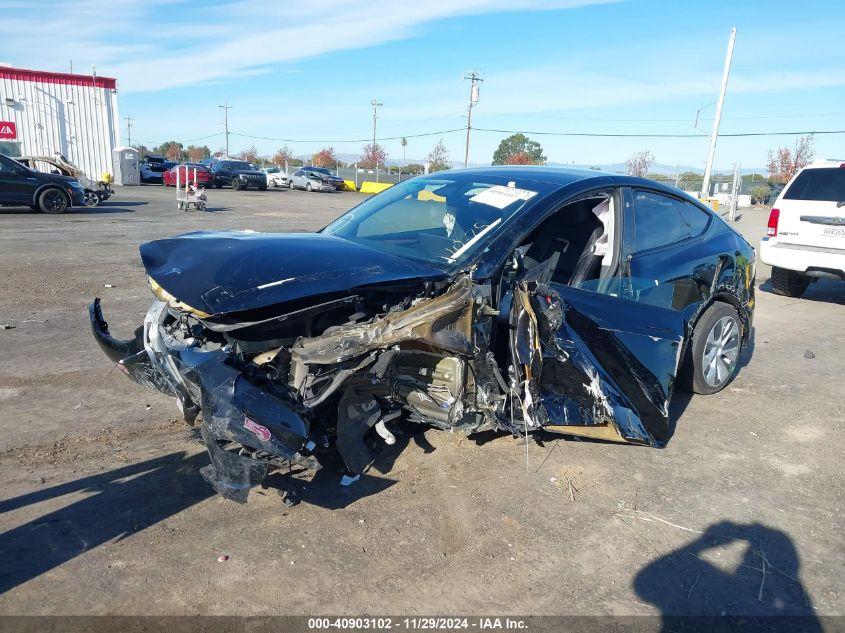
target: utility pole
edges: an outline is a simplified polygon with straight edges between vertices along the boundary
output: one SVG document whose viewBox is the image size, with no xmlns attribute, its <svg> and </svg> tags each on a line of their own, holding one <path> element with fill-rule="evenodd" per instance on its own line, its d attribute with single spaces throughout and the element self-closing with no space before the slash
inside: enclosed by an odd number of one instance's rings
<svg viewBox="0 0 845 633">
<path fill-rule="evenodd" d="M 125 115 L 124 119 L 126 120 L 127 126 L 128 141 L 127 145 L 131 148 L 131 130 L 133 118 Z"/>
<path fill-rule="evenodd" d="M 709 152 L 704 174 L 702 189 L 700 195 L 701 198 L 708 196 L 711 182 L 712 170 L 724 100 L 727 88 L 736 34 L 736 27 L 733 27 L 730 32 L 728 46 L 724 66 L 720 92 L 716 107 L 716 112 L 711 135 Z"/>
<path fill-rule="evenodd" d="M 477 104 L 479 95 L 479 83 L 483 81 L 477 71 L 471 71 L 463 78 L 471 80 L 470 98 L 467 110 L 467 119 L 464 167 L 468 167 L 468 159 L 470 142 L 471 120 L 472 108 Z"/>
<path fill-rule="evenodd" d="M 224 109 L 224 118 L 225 134 L 226 156 L 228 159 L 229 155 L 229 139 L 228 116 L 228 110 L 234 106 L 229 106 L 227 100 L 224 105 L 220 105 L 217 107 Z"/>
<path fill-rule="evenodd" d="M 377 108 L 384 104 L 376 99 L 372 99 L 371 104 L 373 108 L 373 134 L 372 151 L 375 161 L 376 182 L 378 182 L 379 172 L 378 158 L 376 152 L 376 146 L 377 148 L 376 140 L 377 118 Z"/>
</svg>

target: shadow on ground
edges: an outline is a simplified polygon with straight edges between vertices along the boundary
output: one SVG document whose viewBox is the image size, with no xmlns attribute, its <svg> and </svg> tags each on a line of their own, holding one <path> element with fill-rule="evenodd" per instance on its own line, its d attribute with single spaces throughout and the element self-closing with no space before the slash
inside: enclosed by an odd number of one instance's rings
<svg viewBox="0 0 845 633">
<path fill-rule="evenodd" d="M 214 495 L 214 490 L 202 480 L 198 473 L 199 468 L 209 462 L 205 452 L 190 456 L 180 451 L 150 460 L 26 494 L 0 502 L 0 514 L 71 494 L 85 496 L 77 501 L 46 514 L 0 535 L 0 555 L 4 558 L 0 570 L 0 594 L 7 591 L 60 565 L 104 543 L 129 536 L 180 512 Z"/>
<path fill-rule="evenodd" d="M 793 301 L 816 301 L 836 304 L 845 305 L 845 282 L 833 279 L 819 279 L 817 282 L 811 283 L 800 297 L 791 299 Z M 758 286 L 759 290 L 766 293 L 774 294 L 771 280 L 768 279 Z"/>
<path fill-rule="evenodd" d="M 786 533 L 761 524 L 741 524 L 722 522 L 711 526 L 697 538 L 680 548 L 649 563 L 634 578 L 633 587 L 640 598 L 658 608 L 663 618 L 664 630 L 679 630 L 677 625 L 690 616 L 730 616 L 758 618 L 774 618 L 775 622 L 788 621 L 801 631 L 821 631 L 822 627 L 800 579 L 800 561 L 794 544 Z M 720 624 L 734 626 L 729 621 L 721 620 Z M 754 620 L 765 625 L 767 620 Z"/>
</svg>

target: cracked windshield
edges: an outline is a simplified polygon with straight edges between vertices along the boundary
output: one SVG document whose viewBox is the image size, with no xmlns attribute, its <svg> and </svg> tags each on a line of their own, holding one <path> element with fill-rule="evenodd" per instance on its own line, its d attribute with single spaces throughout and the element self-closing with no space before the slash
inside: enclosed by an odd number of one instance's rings
<svg viewBox="0 0 845 633">
<path fill-rule="evenodd" d="M 396 185 L 386 192 L 357 206 L 326 227 L 323 231 L 392 254 L 436 264 L 452 264 L 471 253 L 502 223 L 529 203 L 546 194 L 554 188 L 552 184 L 530 180 L 512 180 L 485 176 L 482 180 L 472 176 L 452 174 L 448 177 L 419 178 Z"/>
</svg>

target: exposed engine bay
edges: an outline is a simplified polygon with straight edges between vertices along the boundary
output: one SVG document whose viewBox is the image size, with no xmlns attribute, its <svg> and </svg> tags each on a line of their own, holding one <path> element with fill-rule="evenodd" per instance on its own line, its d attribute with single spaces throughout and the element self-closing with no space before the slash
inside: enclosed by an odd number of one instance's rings
<svg viewBox="0 0 845 633">
<path fill-rule="evenodd" d="M 513 428 L 523 422 L 502 418 L 505 411 L 504 381 L 488 349 L 492 320 L 485 288 L 475 286 L 467 273 L 450 282 L 422 282 L 414 292 L 406 285 L 375 288 L 271 317 L 236 323 L 229 319 L 214 319 L 167 294 L 152 278 L 148 281 L 159 300 L 153 303 L 133 340 L 123 341 L 111 338 L 98 299 L 90 306 L 92 329 L 101 346 L 126 374 L 136 381 L 176 398 L 187 422 L 193 424 L 201 417 L 201 429 L 213 462 L 202 474 L 225 497 L 244 502 L 248 490 L 262 480 L 268 468 L 289 462 L 310 469 L 320 468 L 314 449 L 334 444 L 352 477 L 364 473 L 374 459 L 363 438 L 372 430 L 388 444 L 394 439 L 386 424 L 400 416 L 412 422 L 468 433 L 492 428 Z"/>
</svg>

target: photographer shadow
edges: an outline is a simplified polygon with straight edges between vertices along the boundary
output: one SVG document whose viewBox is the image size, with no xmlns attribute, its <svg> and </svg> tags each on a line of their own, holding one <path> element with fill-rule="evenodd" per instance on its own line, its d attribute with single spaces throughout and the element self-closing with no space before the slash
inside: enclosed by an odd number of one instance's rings
<svg viewBox="0 0 845 633">
<path fill-rule="evenodd" d="M 698 624 L 709 620 L 708 630 L 729 630 L 740 620 L 774 630 L 784 630 L 778 626 L 786 622 L 797 630 L 815 632 L 823 629 L 801 580 L 799 558 L 793 542 L 786 533 L 761 524 L 736 524 L 728 521 L 712 525 L 698 538 L 683 547 L 655 560 L 642 569 L 635 577 L 633 587 L 639 597 L 659 609 L 663 618 L 663 630 L 677 630 L 679 626 L 699 618 Z M 747 630 L 758 630 L 752 626 Z"/>
</svg>

